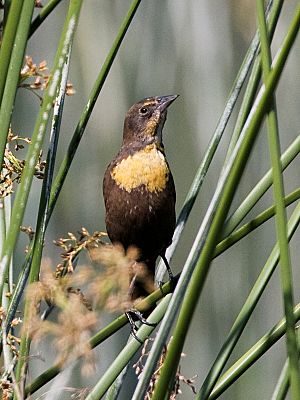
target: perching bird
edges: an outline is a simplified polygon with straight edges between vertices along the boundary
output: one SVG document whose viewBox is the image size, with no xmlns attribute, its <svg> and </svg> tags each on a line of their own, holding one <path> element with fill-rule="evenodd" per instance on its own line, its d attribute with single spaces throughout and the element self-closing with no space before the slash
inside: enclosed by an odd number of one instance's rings
<svg viewBox="0 0 300 400">
<path fill-rule="evenodd" d="M 170 244 L 175 227 L 175 209 L 176 193 L 173 178 L 164 151 L 162 140 L 162 131 L 167 115 L 167 108 L 179 96 L 175 95 L 166 96 L 146 98 L 133 105 L 126 114 L 123 133 L 123 142 L 120 150 L 117 155 L 107 168 L 103 182 L 103 190 L 106 212 L 106 226 L 108 235 L 112 243 L 121 243 L 125 249 L 132 245 L 136 246 L 140 251 L 140 261 L 145 263 L 151 280 L 154 280 L 156 258 L 161 255 L 166 263 L 165 252 Z M 148 294 L 141 280 L 137 279 L 134 283 L 131 298 L 135 299 Z"/>
</svg>

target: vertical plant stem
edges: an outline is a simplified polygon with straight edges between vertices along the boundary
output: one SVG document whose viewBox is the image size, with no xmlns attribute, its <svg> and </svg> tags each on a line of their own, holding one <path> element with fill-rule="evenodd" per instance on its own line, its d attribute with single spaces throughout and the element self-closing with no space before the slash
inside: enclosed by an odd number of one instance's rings
<svg viewBox="0 0 300 400">
<path fill-rule="evenodd" d="M 10 223 L 11 211 L 11 203 L 12 199 L 11 195 L 0 198 L 0 254 L 1 254 L 4 243 L 6 239 L 7 229 Z M 6 296 L 7 291 L 11 294 L 13 291 L 13 270 L 12 259 L 9 266 L 9 271 L 8 276 L 5 283 L 5 287 L 4 291 L 2 295 L 2 302 L 6 316 L 12 299 L 10 295 L 8 299 Z M 7 338 L 7 331 L 4 333 L 3 331 L 7 329 L 7 322 L 4 317 L 1 321 L 2 338 L 6 340 Z M 3 169 L 3 175 L 8 171 L 5 169 Z M 5 344 L 3 342 L 3 350 L 4 348 Z M 4 362 L 5 360 L 5 354 L 4 356 Z"/>
<path fill-rule="evenodd" d="M 23 4 L 23 0 L 13 0 L 9 10 L 9 14 L 6 23 L 0 49 L 0 105 L 1 105 L 3 93 L 5 85 L 9 64 L 14 43 L 17 29 Z"/>
<path fill-rule="evenodd" d="M 3 245 L 5 241 L 8 227 L 10 222 L 11 212 L 11 196 L 6 196 L 4 197 L 0 197 L 0 253 L 1 255 L 3 249 Z M 6 169 L 4 169 L 1 171 L 4 175 L 6 173 Z"/>
<path fill-rule="evenodd" d="M 5 240 L 6 234 L 6 227 L 5 208 L 5 198 L 0 198 L 0 252 L 2 251 L 2 247 Z"/>
<path fill-rule="evenodd" d="M 231 154 L 239 136 L 242 130 L 244 124 L 251 109 L 259 83 L 261 72 L 261 61 L 260 54 L 258 54 L 255 60 L 251 74 L 249 80 L 242 102 L 237 119 L 232 136 L 230 142 L 226 156 L 226 163 L 230 154 Z M 275 0 L 273 1 L 269 1 L 267 6 L 266 13 L 268 21 L 268 28 L 270 40 L 271 43 L 273 37 L 278 20 L 283 4 L 283 0 Z M 258 30 L 257 33 L 257 38 L 259 43 L 258 34 Z"/>
<path fill-rule="evenodd" d="M 280 147 L 275 96 L 273 95 L 270 101 L 270 110 L 267 116 L 268 139 L 270 155 L 272 167 L 274 196 L 276 211 L 275 219 L 276 223 L 276 229 L 280 251 L 280 260 L 281 282 L 286 322 L 286 334 L 287 350 L 289 361 L 289 367 L 291 386 L 291 394 L 293 400 L 300 400 L 300 378 L 298 360 L 298 356 L 297 341 L 295 329 L 295 320 L 293 310 L 294 300 L 292 278 L 292 270 L 287 231 L 287 220 L 284 202 L 284 187 L 280 159 Z M 264 82 L 269 78 L 271 66 L 271 57 L 269 41 L 264 13 L 264 4 L 263 0 L 257 0 L 257 9 L 261 46 L 262 67 Z"/>
<path fill-rule="evenodd" d="M 2 166 L 8 131 L 10 123 L 13 106 L 19 80 L 19 76 L 21 68 L 28 35 L 30 24 L 35 3 L 35 0 L 24 0 L 18 25 L 16 32 L 15 38 L 9 41 L 14 40 L 13 47 L 10 59 L 8 71 L 3 77 L 5 80 L 5 85 L 2 96 L 2 100 L 0 110 L 0 166 Z M 2 56 L 10 56 L 7 53 Z"/>
<path fill-rule="evenodd" d="M 63 107 L 68 74 L 71 46 L 70 44 L 68 55 L 67 55 L 62 73 L 62 77 L 60 85 L 60 89 L 54 108 L 51 133 L 44 178 L 40 201 L 36 231 L 34 239 L 31 262 L 31 266 L 29 278 L 29 283 L 32 283 L 38 280 L 40 271 L 43 247 L 46 228 L 46 222 L 51 188 L 55 162 L 58 141 Z M 29 352 L 30 346 L 30 340 L 28 336 L 28 332 L 24 332 L 21 339 L 21 343 L 20 354 L 22 354 L 24 359 Z M 25 299 L 24 314 L 24 326 L 28 321 L 28 317 L 30 313 L 30 303 Z M 79 14 L 80 7 L 76 10 Z"/>
<path fill-rule="evenodd" d="M 49 207 L 49 202 L 53 177 L 58 142 L 60 130 L 62 114 L 63 109 L 69 66 L 71 47 L 70 45 L 68 54 L 65 60 L 64 67 L 62 71 L 62 78 L 60 84 L 60 89 L 54 107 L 49 147 L 46 164 L 45 173 L 41 195 L 36 230 L 33 247 L 32 263 L 30 273 L 30 283 L 37 281 L 40 270 L 40 265 L 45 235 L 47 224 L 46 224 Z"/>
<path fill-rule="evenodd" d="M 21 181 L 14 204 L 14 208 L 20 206 L 19 202 L 26 203 L 30 186 L 32 181 L 33 171 L 41 144 L 46 130 L 46 124 L 49 119 L 53 101 L 56 97 L 58 84 L 60 83 L 65 60 L 69 52 L 70 47 L 73 40 L 82 4 L 82 0 L 71 0 L 55 58 L 52 74 L 52 79 L 44 96 L 43 100 L 43 104 L 37 119 L 35 129 L 33 135 L 31 147 L 29 150 Z M 28 347 L 28 334 L 24 333 L 22 337 L 20 349 L 20 355 L 17 367 L 16 377 L 19 382 L 24 364 L 26 365 Z M 18 215 L 17 213 L 17 218 L 14 214 L 15 220 L 10 229 L 12 239 L 16 241 L 18 233 L 18 228 L 24 214 Z M 13 249 L 9 241 L 4 256 L 9 257 Z M 33 273 L 33 279 L 37 276 L 37 268 Z M 26 313 L 25 319 L 29 316 Z"/>
<path fill-rule="evenodd" d="M 3 365 L 6 371 L 7 370 L 8 370 L 10 365 L 11 365 L 13 358 L 12 350 L 10 346 L 9 347 L 9 342 L 7 341 L 7 337 L 5 321 L 2 321 L 2 336 L 3 356 Z M 2 302 L 4 309 L 8 309 L 8 300 L 4 292 L 3 295 Z M 9 285 L 5 284 L 5 289 L 8 290 L 8 286 Z"/>
</svg>

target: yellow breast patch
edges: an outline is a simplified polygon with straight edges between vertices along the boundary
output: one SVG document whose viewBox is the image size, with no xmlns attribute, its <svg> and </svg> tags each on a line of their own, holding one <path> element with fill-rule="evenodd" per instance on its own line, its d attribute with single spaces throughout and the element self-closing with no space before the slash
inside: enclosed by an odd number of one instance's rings
<svg viewBox="0 0 300 400">
<path fill-rule="evenodd" d="M 112 177 L 120 188 L 124 189 L 128 192 L 142 185 L 145 185 L 146 189 L 151 192 L 159 192 L 164 189 L 169 178 L 169 170 L 162 153 L 152 144 L 139 151 L 123 160 L 115 166 L 111 173 Z"/>
</svg>

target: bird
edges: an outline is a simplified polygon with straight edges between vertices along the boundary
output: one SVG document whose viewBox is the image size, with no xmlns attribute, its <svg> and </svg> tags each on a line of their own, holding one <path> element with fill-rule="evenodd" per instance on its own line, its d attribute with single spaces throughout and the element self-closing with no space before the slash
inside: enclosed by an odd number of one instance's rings
<svg viewBox="0 0 300 400">
<path fill-rule="evenodd" d="M 168 271 L 170 271 L 165 255 L 166 250 L 171 243 L 176 221 L 175 207 L 176 195 L 174 180 L 165 154 L 162 136 L 162 131 L 166 120 L 168 107 L 174 102 L 178 95 L 166 95 L 146 98 L 135 103 L 128 111 L 125 116 L 123 132 L 123 141 L 120 149 L 116 156 L 110 163 L 105 172 L 103 182 L 103 194 L 105 206 L 105 220 L 107 233 L 111 242 L 121 244 L 126 251 L 131 245 L 139 249 L 139 261 L 146 265 L 147 277 L 154 285 L 155 265 L 157 259 L 160 255 L 166 264 Z M 137 276 L 130 276 L 130 296 L 132 300 L 148 295 L 149 291 L 141 278 Z"/>
</svg>

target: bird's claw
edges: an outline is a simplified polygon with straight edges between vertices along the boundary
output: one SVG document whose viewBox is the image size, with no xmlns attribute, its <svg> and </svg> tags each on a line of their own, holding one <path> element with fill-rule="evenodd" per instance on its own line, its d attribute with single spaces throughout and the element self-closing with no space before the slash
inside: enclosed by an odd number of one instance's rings
<svg viewBox="0 0 300 400">
<path fill-rule="evenodd" d="M 163 255 L 162 253 L 161 257 L 164 263 L 167 270 L 169 276 L 169 280 L 171 283 L 172 284 L 175 280 L 174 276 L 172 272 L 167 259 L 164 253 Z M 163 286 L 165 282 L 161 281 L 158 281 L 158 286 L 163 296 L 165 296 L 165 294 L 163 290 Z"/>
<path fill-rule="evenodd" d="M 169 265 L 169 263 L 164 253 L 163 255 L 162 253 L 161 257 L 164 263 L 167 270 L 169 276 L 169 280 L 172 281 L 174 280 L 174 276 Z"/>
<path fill-rule="evenodd" d="M 138 337 L 136 334 L 138 327 L 136 324 L 138 321 L 148 326 L 152 326 L 154 327 L 158 325 L 156 323 L 152 323 L 146 320 L 143 316 L 141 312 L 135 309 L 130 309 L 125 312 L 125 314 L 131 327 L 131 334 L 139 343 L 143 344 L 143 343 Z"/>
<path fill-rule="evenodd" d="M 139 321 L 143 324 L 150 326 L 154 326 L 158 325 L 156 323 L 152 323 L 146 320 L 148 319 L 144 318 L 141 312 L 135 309 L 131 309 L 126 311 L 126 315 L 130 323 L 131 320 L 133 324 L 136 328 L 135 321 Z"/>
</svg>

